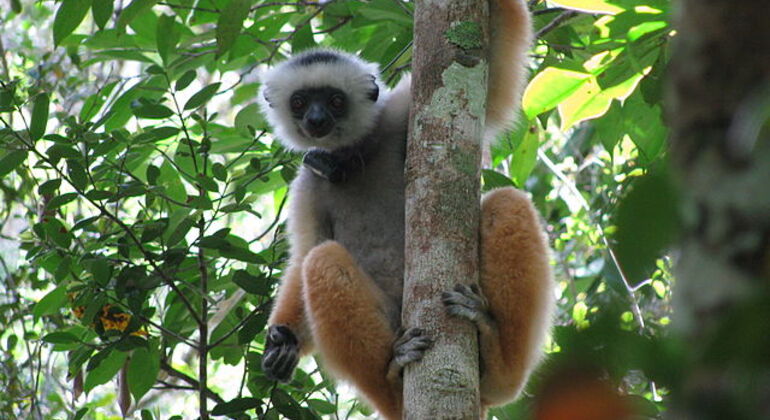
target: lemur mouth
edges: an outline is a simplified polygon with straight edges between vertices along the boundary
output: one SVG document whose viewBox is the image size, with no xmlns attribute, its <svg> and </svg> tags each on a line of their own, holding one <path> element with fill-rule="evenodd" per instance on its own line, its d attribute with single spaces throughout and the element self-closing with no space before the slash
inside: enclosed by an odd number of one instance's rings
<svg viewBox="0 0 770 420">
<path fill-rule="evenodd" d="M 318 139 L 322 138 L 326 136 L 332 131 L 332 127 L 318 127 L 320 128 L 309 127 L 306 131 L 309 136 Z"/>
</svg>

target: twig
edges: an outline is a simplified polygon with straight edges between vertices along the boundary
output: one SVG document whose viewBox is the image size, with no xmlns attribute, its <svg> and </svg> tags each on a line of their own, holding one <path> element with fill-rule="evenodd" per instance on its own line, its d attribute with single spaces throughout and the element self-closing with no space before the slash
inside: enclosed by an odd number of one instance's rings
<svg viewBox="0 0 770 420">
<path fill-rule="evenodd" d="M 573 10 L 569 10 L 562 13 L 535 33 L 535 38 L 540 39 L 546 34 L 560 26 L 564 22 L 578 15 L 578 12 Z"/>
<path fill-rule="evenodd" d="M 171 376 L 179 379 L 187 383 L 192 387 L 196 389 L 200 389 L 199 381 L 170 366 L 166 360 L 161 360 L 161 368 Z M 205 395 L 210 399 L 218 403 L 225 403 L 224 399 L 214 392 L 208 388 L 205 388 Z"/>
<path fill-rule="evenodd" d="M 570 181 L 566 176 L 541 149 L 538 149 L 537 155 L 558 179 L 562 181 L 572 195 L 579 201 L 581 205 L 586 211 L 588 216 L 592 221 L 596 227 L 613 264 L 617 269 L 626 290 L 630 298 L 631 308 L 635 320 L 641 329 L 645 329 L 645 322 L 643 318 L 641 310 L 636 297 L 635 290 L 630 284 L 620 264 L 600 223 L 596 222 L 593 218 L 589 204 L 578 190 L 574 182 Z"/>
</svg>

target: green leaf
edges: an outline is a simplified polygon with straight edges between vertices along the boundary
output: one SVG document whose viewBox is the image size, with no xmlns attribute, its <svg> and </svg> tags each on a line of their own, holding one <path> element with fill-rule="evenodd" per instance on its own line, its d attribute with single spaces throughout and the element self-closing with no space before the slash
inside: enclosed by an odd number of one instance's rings
<svg viewBox="0 0 770 420">
<path fill-rule="evenodd" d="M 566 8 L 590 13 L 605 14 L 609 14 L 613 15 L 626 10 L 609 2 L 601 0 L 551 0 L 550 3 Z"/>
<path fill-rule="evenodd" d="M 148 103 L 146 104 L 142 104 L 136 107 L 132 107 L 132 111 L 135 116 L 140 118 L 153 119 L 162 119 L 167 118 L 175 114 L 170 108 L 163 105 L 154 103 Z"/>
<path fill-rule="evenodd" d="M 161 173 L 160 168 L 154 165 L 150 164 L 147 168 L 145 174 L 148 184 L 153 185 L 157 185 L 157 180 Z"/>
<path fill-rule="evenodd" d="M 53 33 L 54 45 L 58 46 L 64 38 L 70 34 L 78 27 L 85 17 L 91 5 L 91 0 L 62 0 L 61 5 L 57 11 L 53 25 Z"/>
<path fill-rule="evenodd" d="M 166 244 L 168 248 L 172 247 L 184 239 L 184 238 L 189 231 L 195 224 L 195 220 L 191 217 L 187 217 L 181 221 L 174 230 L 169 237 Z"/>
<path fill-rule="evenodd" d="M 25 161 L 27 156 L 27 151 L 23 150 L 12 150 L 4 155 L 0 160 L 0 177 L 7 175 L 9 173 L 15 169 Z"/>
<path fill-rule="evenodd" d="M 88 407 L 84 407 L 84 408 L 79 409 L 72 418 L 71 420 L 80 420 L 88 413 L 89 409 Z"/>
<path fill-rule="evenodd" d="M 85 169 L 77 160 L 71 159 L 67 159 L 67 170 L 71 181 L 76 188 L 82 191 L 86 188 L 89 183 L 88 177 Z"/>
<path fill-rule="evenodd" d="M 124 8 L 120 14 L 115 28 L 120 32 L 124 32 L 127 25 L 131 23 L 134 19 L 157 3 L 160 0 L 134 0 L 131 4 Z"/>
<path fill-rule="evenodd" d="M 163 62 L 168 64 L 168 56 L 175 48 L 179 40 L 180 35 L 176 24 L 174 15 L 169 15 L 163 14 L 158 18 L 156 40 L 158 52 Z"/>
<path fill-rule="evenodd" d="M 88 270 L 91 274 L 94 282 L 103 287 L 107 285 L 112 278 L 113 268 L 106 258 L 95 258 L 93 259 L 85 260 L 84 263 Z"/>
<path fill-rule="evenodd" d="M 186 88 L 195 79 L 197 75 L 195 70 L 189 70 L 179 77 L 175 84 L 175 90 L 180 91 Z"/>
<path fill-rule="evenodd" d="M 93 368 L 88 371 L 84 384 L 84 391 L 88 392 L 97 386 L 106 383 L 115 377 L 124 364 L 128 353 L 120 351 L 110 351 L 108 355 L 95 366 L 91 366 L 90 362 L 89 367 Z"/>
<path fill-rule="evenodd" d="M 50 210 L 55 209 L 61 206 L 73 201 L 78 197 L 77 193 L 72 192 L 70 193 L 65 193 L 58 196 L 53 197 L 47 204 L 47 209 Z"/>
<path fill-rule="evenodd" d="M 71 333 L 67 332 L 54 332 L 49 334 L 48 334 L 42 338 L 42 341 L 53 344 L 66 344 L 75 343 L 79 341 L 77 336 Z"/>
<path fill-rule="evenodd" d="M 114 0 L 93 0 L 92 9 L 92 14 L 94 21 L 100 29 L 104 29 L 107 23 L 112 15 L 114 8 Z"/>
<path fill-rule="evenodd" d="M 217 162 L 212 165 L 212 173 L 217 180 L 224 182 L 227 180 L 227 172 L 224 165 L 218 162 Z"/>
<path fill-rule="evenodd" d="M 212 98 L 216 93 L 221 83 L 217 82 L 207 86 L 203 88 L 199 91 L 194 94 L 187 102 L 184 106 L 184 110 L 188 110 L 198 108 Z"/>
<path fill-rule="evenodd" d="M 245 270 L 237 270 L 233 276 L 232 281 L 248 293 L 258 295 L 266 296 L 270 291 L 270 285 L 266 280 L 264 276 L 256 276 L 252 275 Z"/>
<path fill-rule="evenodd" d="M 640 152 L 641 161 L 645 164 L 653 163 L 663 150 L 667 136 L 667 131 L 666 126 L 663 122 L 662 111 L 659 105 L 649 106 L 644 102 L 641 94 L 634 94 L 627 99 L 623 105 L 622 111 L 624 119 L 626 132 L 638 148 Z"/>
<path fill-rule="evenodd" d="M 484 191 L 496 188 L 510 186 L 514 186 L 514 182 L 508 177 L 496 171 L 488 169 L 483 169 L 482 174 L 484 185 Z"/>
<path fill-rule="evenodd" d="M 622 100 L 632 93 L 642 78 L 642 74 L 636 74 L 623 82 L 611 87 L 604 89 L 600 87 L 595 78 L 591 78 L 578 89 L 562 101 L 559 105 L 559 113 L 561 117 L 561 130 L 565 131 L 580 122 L 590 119 L 596 118 L 606 113 L 610 109 L 613 99 L 618 99 Z"/>
<path fill-rule="evenodd" d="M 261 312 L 249 318 L 238 332 L 238 344 L 245 345 L 251 342 L 259 332 L 263 331 L 265 326 L 267 323 L 267 313 Z"/>
<path fill-rule="evenodd" d="M 98 112 L 102 107 L 107 98 L 117 84 L 117 82 L 113 82 L 106 85 L 97 92 L 87 98 L 82 107 L 79 116 L 81 122 L 90 121 Z"/>
<path fill-rule="evenodd" d="M 47 293 L 40 301 L 38 301 L 35 305 L 32 312 L 34 320 L 38 320 L 43 316 L 58 313 L 60 309 L 64 306 L 67 300 L 66 293 L 66 288 L 63 284 Z"/>
<path fill-rule="evenodd" d="M 526 88 L 522 101 L 522 106 L 525 114 L 530 121 L 538 115 L 555 107 L 577 90 L 591 78 L 590 74 L 561 69 L 553 67 L 549 67 L 536 75 Z"/>
<path fill-rule="evenodd" d="M 305 25 L 299 29 L 295 31 L 294 36 L 291 41 L 292 48 L 292 52 L 295 53 L 314 47 L 317 45 L 314 39 L 312 30 L 311 25 Z"/>
<path fill-rule="evenodd" d="M 216 416 L 236 414 L 262 406 L 261 400 L 251 397 L 239 397 L 227 402 L 217 404 L 212 411 L 211 414 Z"/>
<path fill-rule="evenodd" d="M 677 197 L 679 196 L 667 173 L 663 171 L 656 170 L 635 181 L 630 190 L 622 199 L 619 205 L 616 218 L 617 230 L 615 237 L 617 244 L 615 252 L 623 271 L 631 285 L 639 284 L 647 278 L 655 266 L 655 261 L 672 241 L 677 233 L 679 224 L 677 217 L 678 212 Z"/>
<path fill-rule="evenodd" d="M 246 0 L 231 0 L 220 13 L 216 28 L 217 56 L 221 56 L 231 48 L 240 34 L 244 20 L 248 17 L 250 9 L 250 1 Z"/>
<path fill-rule="evenodd" d="M 11 8 L 14 13 L 19 14 L 21 13 L 22 9 L 22 4 L 21 6 L 20 0 L 11 0 Z"/>
<path fill-rule="evenodd" d="M 308 399 L 307 404 L 320 414 L 334 414 L 337 410 L 335 405 L 325 400 L 319 399 Z"/>
<path fill-rule="evenodd" d="M 141 347 L 134 350 L 129 363 L 127 373 L 127 378 L 129 389 L 134 398 L 137 402 L 149 391 L 156 381 L 160 367 L 160 356 L 157 339 L 149 340 L 147 348 Z"/>
<path fill-rule="evenodd" d="M 234 121 L 235 127 L 239 133 L 244 136 L 251 137 L 253 136 L 253 131 L 265 126 L 264 119 L 258 105 L 256 104 L 249 104 L 240 110 L 237 114 Z"/>
<path fill-rule="evenodd" d="M 219 190 L 218 184 L 210 177 L 206 176 L 202 174 L 197 174 L 196 180 L 201 187 L 206 190 L 212 192 L 218 192 Z"/>
<path fill-rule="evenodd" d="M 516 148 L 513 154 L 510 166 L 511 176 L 514 181 L 519 188 L 523 187 L 526 181 L 536 164 L 537 160 L 537 153 L 540 143 L 540 135 L 536 125 L 530 123 L 530 129 L 526 130 L 521 142 Z"/>
<path fill-rule="evenodd" d="M 46 93 L 40 93 L 35 99 L 33 105 L 29 130 L 31 140 L 35 141 L 41 138 L 44 134 L 47 126 L 49 110 L 49 95 Z"/>
<path fill-rule="evenodd" d="M 301 407 L 297 401 L 287 393 L 281 389 L 276 388 L 272 394 L 272 399 L 275 406 L 278 411 L 289 419 L 295 420 L 293 419 L 299 420 L 303 419 Z"/>
</svg>

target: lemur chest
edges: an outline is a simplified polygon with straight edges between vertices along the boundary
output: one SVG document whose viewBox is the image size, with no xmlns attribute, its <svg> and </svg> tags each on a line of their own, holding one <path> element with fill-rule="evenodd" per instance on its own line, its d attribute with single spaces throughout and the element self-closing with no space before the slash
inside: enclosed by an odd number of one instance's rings
<svg viewBox="0 0 770 420">
<path fill-rule="evenodd" d="M 358 264 L 386 294 L 396 302 L 400 302 L 403 288 L 404 234 L 404 200 L 403 163 L 396 159 L 382 162 L 377 161 L 367 166 L 362 173 L 344 184 L 328 185 L 326 201 L 332 239 L 341 243 L 352 255 Z"/>
</svg>

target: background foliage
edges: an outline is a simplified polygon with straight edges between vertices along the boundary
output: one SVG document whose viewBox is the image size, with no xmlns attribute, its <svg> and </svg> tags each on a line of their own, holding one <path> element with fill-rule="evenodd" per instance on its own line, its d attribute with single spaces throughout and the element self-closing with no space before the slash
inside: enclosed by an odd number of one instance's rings
<svg viewBox="0 0 770 420">
<path fill-rule="evenodd" d="M 277 385 L 264 378 L 259 365 L 271 298 L 286 257 L 282 210 L 298 160 L 275 143 L 255 104 L 260 70 L 296 51 L 322 44 L 360 53 L 366 59 L 380 63 L 391 85 L 410 67 L 413 2 L 396 0 L 348 1 L 175 0 L 10 0 L 0 11 L 0 216 L 3 222 L 0 243 L 0 359 L 0 418 L 188 418 L 199 414 L 196 401 L 205 394 L 213 414 L 241 418 L 347 418 L 371 414 L 343 387 L 334 386 L 312 361 L 305 362 L 291 384 Z M 666 166 L 666 130 L 661 111 L 661 87 L 671 33 L 667 0 L 532 0 L 537 37 L 531 56 L 532 77 L 523 100 L 524 122 L 492 148 L 491 165 L 483 172 L 484 189 L 511 184 L 529 191 L 544 216 L 553 245 L 559 297 L 558 323 L 548 347 L 549 358 L 520 402 L 492 411 L 498 418 L 526 418 L 536 411 L 575 403 L 552 391 L 554 384 L 586 376 L 606 387 L 578 389 L 579 397 L 655 419 L 665 408 L 679 377 L 678 344 L 666 336 L 670 317 L 671 258 L 662 252 L 675 233 L 675 191 L 669 184 Z"/>
</svg>

